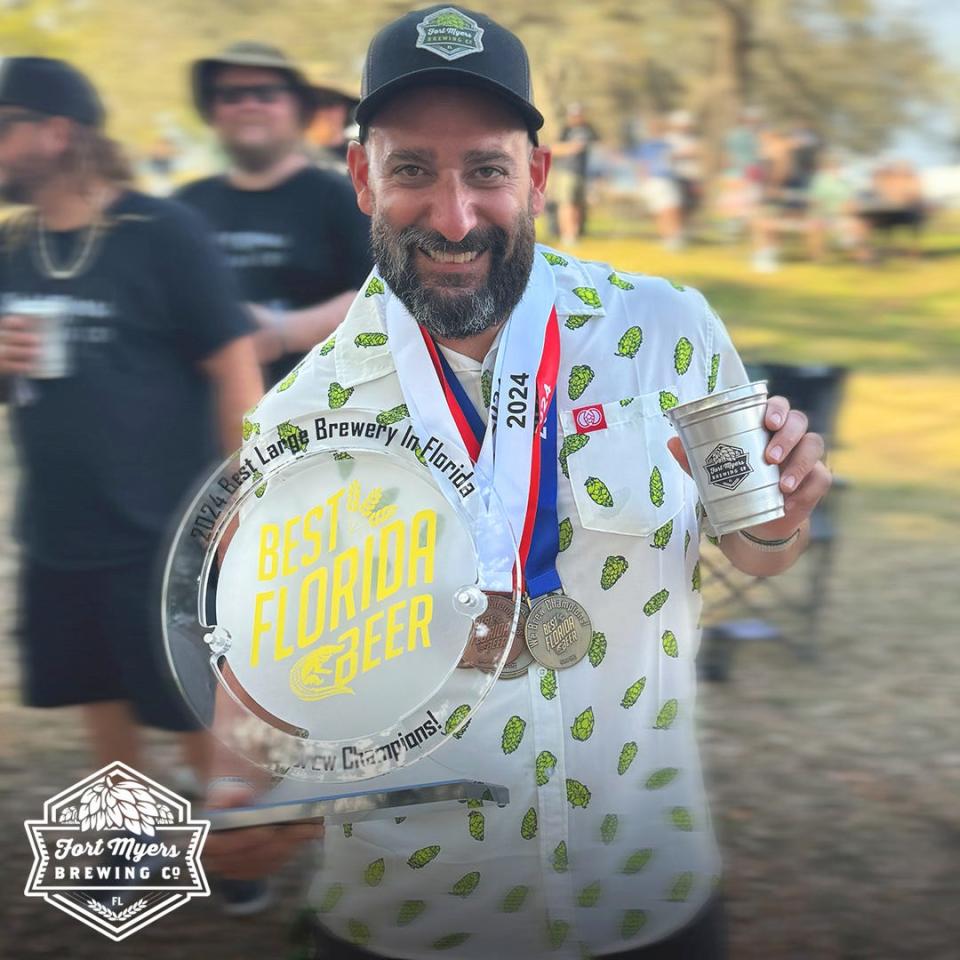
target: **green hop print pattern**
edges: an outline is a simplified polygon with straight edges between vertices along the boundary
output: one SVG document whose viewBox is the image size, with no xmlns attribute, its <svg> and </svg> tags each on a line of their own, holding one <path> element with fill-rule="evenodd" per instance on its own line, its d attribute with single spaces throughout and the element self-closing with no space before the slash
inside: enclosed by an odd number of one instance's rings
<svg viewBox="0 0 960 960">
<path fill-rule="evenodd" d="M 669 543 L 673 532 L 673 520 L 671 519 L 655 531 L 652 542 L 650 546 L 656 549 L 664 550 Z"/>
<path fill-rule="evenodd" d="M 588 707 L 576 717 L 571 727 L 571 732 L 573 739 L 583 742 L 589 739 L 592 735 L 594 731 L 595 723 L 594 713 L 592 707 Z"/>
<path fill-rule="evenodd" d="M 655 466 L 651 473 L 649 484 L 649 492 L 651 501 L 655 506 L 659 507 L 663 505 L 665 498 L 665 490 L 661 472 L 659 468 Z"/>
<path fill-rule="evenodd" d="M 640 678 L 627 688 L 620 702 L 621 707 L 628 709 L 634 706 L 643 692 L 646 684 L 646 676 Z"/>
<path fill-rule="evenodd" d="M 410 867 L 414 869 L 420 869 L 424 867 L 434 860 L 441 850 L 440 845 L 430 845 L 417 850 L 408 858 L 407 862 Z"/>
<path fill-rule="evenodd" d="M 338 382 L 334 381 L 329 385 L 328 392 L 328 404 L 331 409 L 338 409 L 343 407 L 350 398 L 354 391 L 354 387 L 346 388 L 342 387 Z"/>
<path fill-rule="evenodd" d="M 565 436 L 558 458 L 564 476 L 569 478 L 568 465 L 567 461 L 569 456 L 585 447 L 589 441 L 590 437 L 585 434 L 574 434 Z"/>
<path fill-rule="evenodd" d="M 551 775 L 557 764 L 557 758 L 552 752 L 545 750 L 538 753 L 535 763 L 535 773 L 536 785 L 542 786 L 548 783 Z"/>
<path fill-rule="evenodd" d="M 642 330 L 639 326 L 632 326 L 627 329 L 618 342 L 616 354 L 618 356 L 631 359 L 635 358 L 641 346 L 643 337 Z"/>
<path fill-rule="evenodd" d="M 398 422 L 403 419 L 409 417 L 409 412 L 405 403 L 380 412 L 375 419 L 377 424 L 383 426 L 388 426 Z"/>
<path fill-rule="evenodd" d="M 382 295 L 385 291 L 384 285 L 381 279 L 377 277 L 372 277 L 364 291 L 364 297 L 369 298 L 375 295 Z"/>
<path fill-rule="evenodd" d="M 675 634 L 669 630 L 663 632 L 661 639 L 662 647 L 666 655 L 672 658 L 677 658 L 679 653 L 677 640 Z"/>
<path fill-rule="evenodd" d="M 665 730 L 670 728 L 675 721 L 678 713 L 678 701 L 674 697 L 664 702 L 657 716 L 655 724 L 655 729 Z"/>
<path fill-rule="evenodd" d="M 536 809 L 531 806 L 524 815 L 521 822 L 521 837 L 525 840 L 529 840 L 536 837 L 538 825 L 538 819 Z"/>
<path fill-rule="evenodd" d="M 674 367 L 678 375 L 683 375 L 688 371 L 693 357 L 694 349 L 690 340 L 685 337 L 681 337 L 677 342 L 674 352 Z"/>
<path fill-rule="evenodd" d="M 572 542 L 573 536 L 573 526 L 569 517 L 560 521 L 559 526 L 559 551 L 562 552 L 568 549 Z"/>
<path fill-rule="evenodd" d="M 597 309 L 601 308 L 602 304 L 596 289 L 588 287 L 575 287 L 572 291 L 584 304 L 592 308 Z"/>
<path fill-rule="evenodd" d="M 624 875 L 633 875 L 642 871 L 650 860 L 653 854 L 651 847 L 634 851 L 627 859 L 621 871 Z"/>
<path fill-rule="evenodd" d="M 630 741 L 623 745 L 618 762 L 618 773 L 621 777 L 626 773 L 636 758 L 638 751 L 638 746 L 636 742 Z"/>
<path fill-rule="evenodd" d="M 568 395 L 571 400 L 576 400 L 580 398 L 586 389 L 593 380 L 595 375 L 594 369 L 587 365 L 574 365 L 571 370 L 568 383 Z"/>
<path fill-rule="evenodd" d="M 622 556 L 609 556 L 605 560 L 600 580 L 600 585 L 603 590 L 608 590 L 612 588 L 624 574 L 627 570 L 629 565 L 627 560 Z"/>
<path fill-rule="evenodd" d="M 649 617 L 658 612 L 665 604 L 669 596 L 669 591 L 666 589 L 662 589 L 651 597 L 645 604 L 643 608 L 644 614 Z"/>
<path fill-rule="evenodd" d="M 509 754 L 515 751 L 519 746 L 522 740 L 526 726 L 526 722 L 518 716 L 514 715 L 506 723 L 502 734 L 501 743 L 502 753 Z"/>
<path fill-rule="evenodd" d="M 607 645 L 605 634 L 594 631 L 588 650 L 588 657 L 589 661 L 594 668 L 598 667 L 606 655 Z"/>
<path fill-rule="evenodd" d="M 576 780 L 567 778 L 566 783 L 566 792 L 568 801 L 572 807 L 586 808 L 590 802 L 591 796 L 591 791 L 583 784 Z"/>
<path fill-rule="evenodd" d="M 618 288 L 627 291 L 635 289 L 635 285 L 618 276 L 614 271 L 607 278 L 609 283 Z"/>
</svg>

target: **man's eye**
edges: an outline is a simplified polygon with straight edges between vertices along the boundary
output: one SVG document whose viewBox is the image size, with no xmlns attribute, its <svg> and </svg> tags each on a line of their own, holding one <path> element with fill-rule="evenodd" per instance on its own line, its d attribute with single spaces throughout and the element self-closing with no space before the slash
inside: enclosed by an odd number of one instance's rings
<svg viewBox="0 0 960 960">
<path fill-rule="evenodd" d="M 401 177 L 410 179 L 415 178 L 423 173 L 423 168 L 412 164 L 408 164 L 397 168 L 394 173 Z"/>
<path fill-rule="evenodd" d="M 478 179 L 485 180 L 492 180 L 506 176 L 506 172 L 502 168 L 491 166 L 485 166 L 475 169 L 474 174 Z"/>
</svg>

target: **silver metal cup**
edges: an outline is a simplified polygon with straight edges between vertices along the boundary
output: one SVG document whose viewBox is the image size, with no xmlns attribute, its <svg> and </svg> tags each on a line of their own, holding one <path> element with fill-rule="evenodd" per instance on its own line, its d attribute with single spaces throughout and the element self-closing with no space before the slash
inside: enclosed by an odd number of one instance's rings
<svg viewBox="0 0 960 960">
<path fill-rule="evenodd" d="M 54 299 L 37 298 L 18 299 L 5 303 L 5 313 L 29 318 L 40 340 L 39 356 L 34 370 L 28 375 L 32 379 L 57 379 L 69 376 L 72 370 L 68 339 L 69 316 L 61 303 Z"/>
<path fill-rule="evenodd" d="M 767 399 L 766 381 L 758 381 L 719 392 L 673 408 L 668 413 L 687 455 L 700 497 L 709 520 L 718 536 L 782 517 L 784 513 L 784 500 L 779 486 L 780 476 L 779 466 L 765 462 L 764 455 L 770 436 L 763 423 Z"/>
</svg>

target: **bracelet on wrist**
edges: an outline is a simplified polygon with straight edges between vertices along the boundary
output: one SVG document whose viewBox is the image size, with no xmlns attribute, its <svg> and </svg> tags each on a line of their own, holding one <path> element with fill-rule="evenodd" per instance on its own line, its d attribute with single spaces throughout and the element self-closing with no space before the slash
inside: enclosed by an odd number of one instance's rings
<svg viewBox="0 0 960 960">
<path fill-rule="evenodd" d="M 800 528 L 798 528 L 786 538 L 769 540 L 755 536 L 744 530 L 737 531 L 738 536 L 747 542 L 756 549 L 762 552 L 782 552 L 791 548 L 800 538 Z"/>
</svg>

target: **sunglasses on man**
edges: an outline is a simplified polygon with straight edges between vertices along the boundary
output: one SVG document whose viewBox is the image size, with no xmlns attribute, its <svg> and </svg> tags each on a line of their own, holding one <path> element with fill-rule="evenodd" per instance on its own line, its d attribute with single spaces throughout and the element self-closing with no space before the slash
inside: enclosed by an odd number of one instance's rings
<svg viewBox="0 0 960 960">
<path fill-rule="evenodd" d="M 272 104 L 278 102 L 283 96 L 291 91 L 290 85 L 281 83 L 273 84 L 241 85 L 230 85 L 218 86 L 214 88 L 214 96 L 217 102 L 226 105 L 238 105 L 250 96 L 259 104 Z"/>
<path fill-rule="evenodd" d="M 39 122 L 44 119 L 48 119 L 44 115 L 30 111 L 18 111 L 0 114 L 0 138 L 2 138 L 18 124 Z"/>
</svg>

